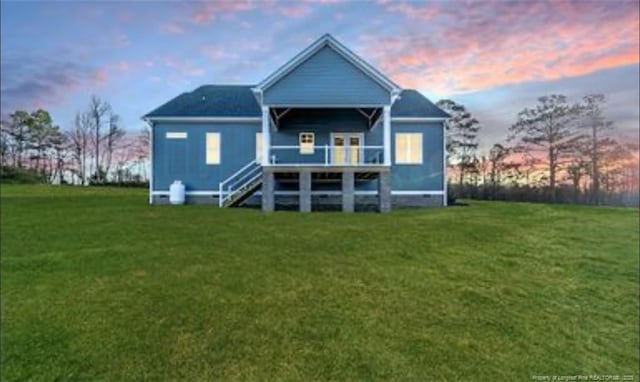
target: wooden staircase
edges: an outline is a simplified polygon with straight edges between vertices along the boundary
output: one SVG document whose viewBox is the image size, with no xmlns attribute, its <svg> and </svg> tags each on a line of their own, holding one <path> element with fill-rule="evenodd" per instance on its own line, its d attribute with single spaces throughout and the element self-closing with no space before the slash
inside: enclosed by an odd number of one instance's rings
<svg viewBox="0 0 640 382">
<path fill-rule="evenodd" d="M 224 208 L 238 206 L 252 195 L 259 189 L 262 183 L 262 168 L 260 164 L 254 160 L 246 165 L 228 178 L 219 184 L 219 207 Z"/>
</svg>

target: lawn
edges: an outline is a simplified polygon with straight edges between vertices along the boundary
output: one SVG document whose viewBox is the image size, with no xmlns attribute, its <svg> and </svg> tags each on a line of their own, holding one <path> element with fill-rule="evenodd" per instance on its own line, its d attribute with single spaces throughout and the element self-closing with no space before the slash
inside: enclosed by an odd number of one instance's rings
<svg viewBox="0 0 640 382">
<path fill-rule="evenodd" d="M 304 381 L 327 380 L 530 380 L 536 375 L 627 375 L 638 381 L 639 343 L 638 209 L 473 202 L 469 206 L 442 209 L 398 210 L 389 215 L 279 212 L 268 214 L 249 209 L 220 209 L 210 206 L 148 206 L 145 190 L 104 189 L 34 186 L 2 186 L 1 213 L 2 381 L 35 380 L 177 380 Z"/>
</svg>

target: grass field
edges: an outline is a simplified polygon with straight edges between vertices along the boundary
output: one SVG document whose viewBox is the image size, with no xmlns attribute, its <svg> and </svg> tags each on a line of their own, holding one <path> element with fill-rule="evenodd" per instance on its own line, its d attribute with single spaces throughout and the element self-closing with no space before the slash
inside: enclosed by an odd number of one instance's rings
<svg viewBox="0 0 640 382">
<path fill-rule="evenodd" d="M 396 211 L 390 215 L 280 212 L 268 214 L 246 209 L 220 210 L 210 206 L 148 206 L 145 190 L 59 188 L 40 186 L 2 186 L 1 213 L 2 380 L 109 380 L 217 380 L 304 381 L 327 380 L 532 380 L 533 375 L 632 375 L 638 381 L 638 266 L 638 209 L 473 202 L 467 207 Z"/>
</svg>

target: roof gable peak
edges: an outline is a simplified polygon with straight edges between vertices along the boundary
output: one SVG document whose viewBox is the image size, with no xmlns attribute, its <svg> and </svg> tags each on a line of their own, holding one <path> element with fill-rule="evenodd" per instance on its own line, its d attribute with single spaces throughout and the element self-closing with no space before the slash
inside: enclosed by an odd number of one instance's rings
<svg viewBox="0 0 640 382">
<path fill-rule="evenodd" d="M 316 40 L 310 45 L 295 56 L 258 84 L 252 90 L 255 92 L 263 92 L 284 77 L 311 57 L 316 53 L 325 47 L 329 47 L 375 81 L 384 87 L 397 94 L 401 91 L 401 88 L 391 80 L 350 50 L 329 33 L 326 33 Z"/>
</svg>

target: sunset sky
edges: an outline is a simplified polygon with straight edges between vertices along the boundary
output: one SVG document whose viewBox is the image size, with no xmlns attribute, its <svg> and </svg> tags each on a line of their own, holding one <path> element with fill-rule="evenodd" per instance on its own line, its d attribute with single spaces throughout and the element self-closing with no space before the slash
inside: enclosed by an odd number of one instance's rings
<svg viewBox="0 0 640 382">
<path fill-rule="evenodd" d="M 140 116 L 175 96 L 204 84 L 257 83 L 321 35 L 328 32 L 404 87 L 417 89 L 434 101 L 447 97 L 464 103 L 484 125 L 481 141 L 483 148 L 504 138 L 518 111 L 535 103 L 537 96 L 560 91 L 575 100 L 588 93 L 601 92 L 609 98 L 607 111 L 625 139 L 639 139 L 639 1 L 532 2 L 482 1 L 418 2 L 321 0 L 317 1 L 141 2 L 100 1 L 70 2 L 1 2 L 1 111 L 3 116 L 18 108 L 47 108 L 62 128 L 71 125 L 75 112 L 83 109 L 92 93 L 110 102 L 129 130 L 142 129 Z"/>
</svg>

